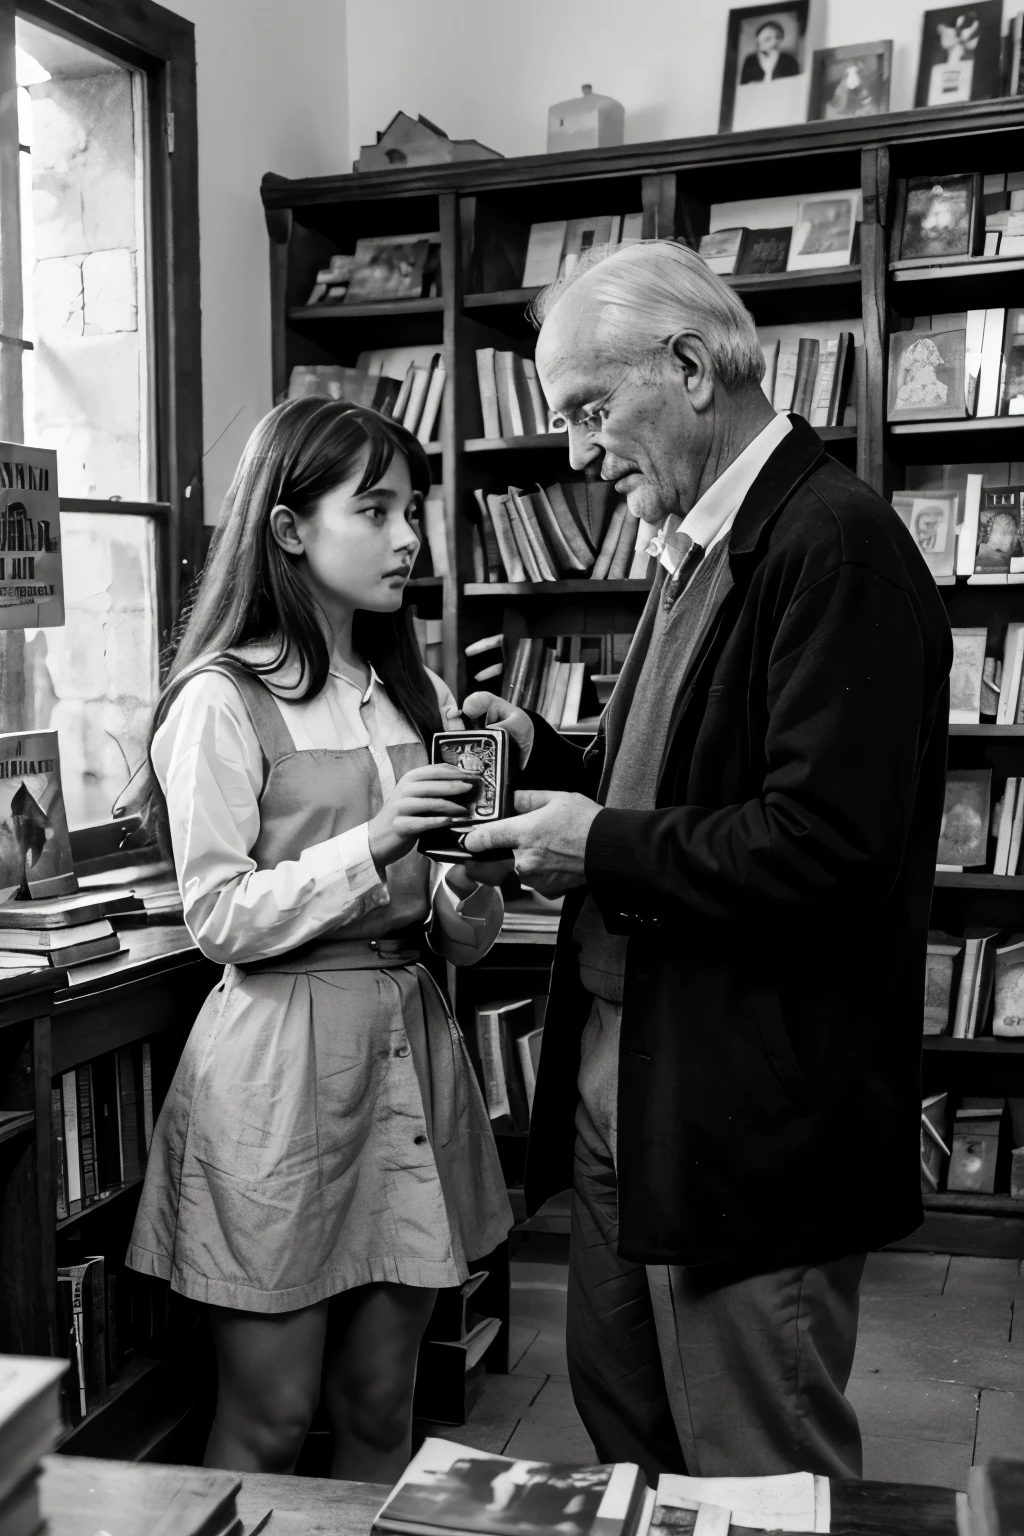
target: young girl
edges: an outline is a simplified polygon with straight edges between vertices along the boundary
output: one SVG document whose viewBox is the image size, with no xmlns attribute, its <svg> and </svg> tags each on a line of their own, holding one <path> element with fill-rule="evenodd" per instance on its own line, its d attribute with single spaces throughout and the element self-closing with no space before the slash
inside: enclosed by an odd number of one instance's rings
<svg viewBox="0 0 1024 1536">
<path fill-rule="evenodd" d="M 427 765 L 432 732 L 461 727 L 449 689 L 424 668 L 401 599 L 420 541 L 413 523 L 430 478 L 417 440 L 385 416 L 342 402 L 306 398 L 277 407 L 256 427 L 237 470 L 196 601 L 157 711 L 150 760 L 166 813 L 188 928 L 202 952 L 226 968 L 194 1025 L 156 1128 L 127 1263 L 208 1305 L 220 1377 L 207 1465 L 242 1470 L 291 1470 L 322 1390 L 335 1432 L 334 1477 L 392 1482 L 408 1461 L 416 1353 L 438 1289 L 466 1279 L 467 1260 L 490 1252 L 506 1235 L 512 1219 L 485 1108 L 459 1031 L 417 953 L 427 917 L 431 946 L 453 962 L 474 963 L 493 944 L 503 916 L 500 895 L 456 866 L 433 866 L 414 849 L 419 833 L 450 824 L 472 782 L 460 768 Z"/>
</svg>

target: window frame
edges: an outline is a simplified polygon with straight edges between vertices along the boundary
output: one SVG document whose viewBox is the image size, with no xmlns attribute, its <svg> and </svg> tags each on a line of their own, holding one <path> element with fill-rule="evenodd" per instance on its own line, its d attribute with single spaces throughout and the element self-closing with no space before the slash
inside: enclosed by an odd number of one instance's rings
<svg viewBox="0 0 1024 1536">
<path fill-rule="evenodd" d="M 16 358 L 22 329 L 20 260 L 19 147 L 14 41 L 16 16 L 48 26 L 145 74 L 148 114 L 146 211 L 150 321 L 150 432 L 154 501 L 139 502 L 61 497 L 61 511 L 145 514 L 156 524 L 158 639 L 166 637 L 205 556 L 202 474 L 202 418 L 196 62 L 194 24 L 148 0 L 0 0 L 0 207 L 7 215 L 0 219 L 0 332 L 16 344 L 0 348 L 0 358 Z M 78 872 L 139 860 L 139 850 L 125 847 L 138 825 L 134 818 L 126 817 L 71 833 Z M 19 276 L 15 286 L 4 278 L 15 268 Z"/>
</svg>

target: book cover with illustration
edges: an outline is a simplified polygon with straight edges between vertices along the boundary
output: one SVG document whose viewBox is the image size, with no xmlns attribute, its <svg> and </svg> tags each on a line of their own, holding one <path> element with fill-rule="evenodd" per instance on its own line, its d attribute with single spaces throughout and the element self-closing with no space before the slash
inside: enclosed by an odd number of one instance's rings
<svg viewBox="0 0 1024 1536">
<path fill-rule="evenodd" d="M 65 895 L 77 891 L 61 783 L 57 732 L 20 732 L 0 734 L 0 902 Z"/>
<path fill-rule="evenodd" d="M 64 600 L 56 453 L 50 450 L 0 442 L 0 629 L 59 627 L 65 623 Z"/>
</svg>

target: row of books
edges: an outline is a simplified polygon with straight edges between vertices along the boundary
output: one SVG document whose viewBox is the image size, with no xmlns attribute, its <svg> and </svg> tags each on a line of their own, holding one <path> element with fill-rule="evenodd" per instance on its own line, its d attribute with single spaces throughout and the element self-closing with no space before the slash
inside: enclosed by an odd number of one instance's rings
<svg viewBox="0 0 1024 1536">
<path fill-rule="evenodd" d="M 1003 933 L 997 929 L 969 930 L 963 939 L 935 931 L 928 936 L 923 1033 L 927 1036 L 948 1036 L 958 1039 L 972 1039 L 987 1035 L 1002 1038 L 1024 1038 L 1024 934 Z"/>
<path fill-rule="evenodd" d="M 634 243 L 642 237 L 643 213 L 639 212 L 622 215 L 609 215 L 547 221 L 531 225 L 521 283 L 526 288 L 546 286 L 568 271 L 581 255 L 591 248 L 602 247 L 613 249 L 621 245 Z"/>
<path fill-rule="evenodd" d="M 787 338 L 761 344 L 765 359 L 765 373 L 762 388 L 777 411 L 795 413 L 803 417 L 814 427 L 828 427 L 842 424 L 850 400 L 856 350 L 852 332 L 842 331 L 823 340 L 815 337 Z"/>
<path fill-rule="evenodd" d="M 146 1041 L 112 1051 L 63 1073 L 51 1086 L 51 1130 L 57 1219 L 67 1218 L 124 1186 L 138 1181 L 144 1172 L 152 1138 L 154 1113 L 151 1049 Z"/>
<path fill-rule="evenodd" d="M 297 364 L 290 371 L 287 399 L 321 396 L 373 408 L 401 423 L 425 445 L 434 439 L 438 425 L 446 380 L 446 372 L 439 352 L 434 352 L 427 363 L 410 362 L 401 380 L 382 373 L 372 373 L 364 368 L 321 364 Z"/>
<path fill-rule="evenodd" d="M 581 481 L 538 485 L 530 492 L 511 486 L 506 494 L 474 492 L 478 512 L 479 550 L 477 565 L 488 582 L 553 582 L 562 578 L 641 579 L 647 576 L 652 532 L 648 525 L 629 517 L 627 504 L 606 481 Z"/>
<path fill-rule="evenodd" d="M 371 236 L 358 239 L 353 254 L 334 253 L 326 267 L 319 270 L 306 302 L 310 305 L 339 303 L 358 304 L 440 296 L 440 232 L 432 232 L 423 235 Z"/>
<path fill-rule="evenodd" d="M 953 661 L 950 678 L 950 724 L 977 724 L 983 721 L 1001 725 L 1024 724 L 1024 691 L 1022 675 L 1024 664 L 1024 622 L 1010 621 L 1006 627 L 1001 656 L 988 653 L 989 631 L 985 626 L 952 629 Z"/>
<path fill-rule="evenodd" d="M 170 1295 L 166 1284 L 135 1273 L 101 1255 L 85 1255 L 77 1262 L 57 1267 L 58 1351 L 71 1366 L 63 1381 L 64 1414 L 67 1425 L 72 1427 L 105 1402 L 131 1354 L 160 1355 L 167 1347 L 170 1332 Z"/>
<path fill-rule="evenodd" d="M 543 1036 L 543 1007 L 546 999 L 526 999 L 478 1005 L 475 1012 L 475 1037 L 484 1093 L 489 1115 L 495 1130 L 526 1132 L 529 1128 Z"/>
<path fill-rule="evenodd" d="M 916 317 L 910 330 L 896 331 L 890 336 L 886 418 L 892 423 L 1024 415 L 1024 308 L 993 308 Z"/>
<path fill-rule="evenodd" d="M 993 874 L 1013 876 L 1021 872 L 1020 848 L 1024 817 L 1024 796 L 1020 792 L 1019 780 L 1008 777 L 1002 795 L 992 804 L 992 770 L 988 768 L 957 768 L 947 770 L 945 797 L 937 855 L 937 870 L 947 872 L 988 869 Z"/>
<path fill-rule="evenodd" d="M 545 434 L 551 430 L 551 418 L 547 402 L 540 384 L 534 360 L 514 352 L 487 347 L 475 351 L 484 439 L 507 438 Z"/>
<path fill-rule="evenodd" d="M 603 659 L 602 637 L 570 635 L 547 639 L 538 637 L 524 638 L 518 642 L 502 688 L 503 695 L 519 707 L 534 710 L 556 729 L 587 727 L 596 729 L 598 718 L 613 690 L 617 675 L 600 671 Z"/>
<path fill-rule="evenodd" d="M 966 578 L 969 585 L 993 585 L 1024 584 L 1024 484 L 984 485 L 984 472 L 968 471 L 963 497 L 958 490 L 949 488 L 896 492 L 891 503 L 910 531 L 938 585 L 953 585 L 958 577 Z"/>
<path fill-rule="evenodd" d="M 1024 1200 L 1024 1099 L 961 1097 L 954 1111 L 948 1093 L 935 1093 L 923 1099 L 921 1125 L 921 1181 L 924 1194 L 944 1191 L 979 1194 L 1009 1193 L 1012 1198 Z"/>
</svg>

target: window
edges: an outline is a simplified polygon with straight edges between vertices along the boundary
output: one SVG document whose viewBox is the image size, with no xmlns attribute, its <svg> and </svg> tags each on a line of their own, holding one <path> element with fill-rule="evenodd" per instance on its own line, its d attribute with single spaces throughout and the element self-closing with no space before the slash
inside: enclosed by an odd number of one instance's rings
<svg viewBox="0 0 1024 1536">
<path fill-rule="evenodd" d="M 115 0 L 0 0 L 0 438 L 55 449 L 58 457 L 67 623 L 61 628 L 0 632 L 0 730 L 57 729 L 69 824 L 81 848 L 106 854 L 122 843 L 126 826 L 114 813 L 145 756 L 146 735 L 159 682 L 159 646 L 198 561 L 202 538 L 194 44 L 191 25 L 147 0 L 126 8 Z"/>
</svg>

